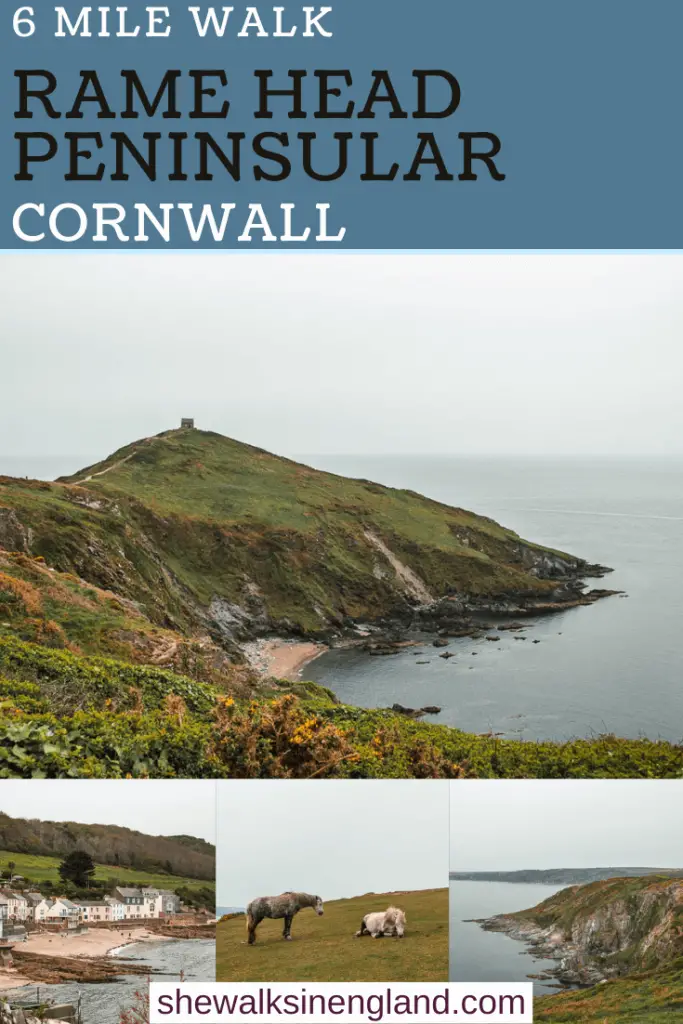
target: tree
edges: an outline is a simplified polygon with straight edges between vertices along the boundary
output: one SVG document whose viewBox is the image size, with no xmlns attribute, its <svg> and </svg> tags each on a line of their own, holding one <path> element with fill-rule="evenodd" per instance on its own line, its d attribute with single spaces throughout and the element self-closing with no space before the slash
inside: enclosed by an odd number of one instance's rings
<svg viewBox="0 0 683 1024">
<path fill-rule="evenodd" d="M 92 857 L 84 851 L 76 850 L 66 856 L 60 865 L 58 871 L 61 879 L 65 882 L 71 882 L 75 885 L 80 887 L 87 888 L 95 873 L 95 866 Z"/>
<path fill-rule="evenodd" d="M 9 870 L 10 879 L 10 881 L 12 877 L 14 872 L 14 868 L 16 867 L 16 863 L 12 861 L 8 861 L 7 866 Z"/>
</svg>

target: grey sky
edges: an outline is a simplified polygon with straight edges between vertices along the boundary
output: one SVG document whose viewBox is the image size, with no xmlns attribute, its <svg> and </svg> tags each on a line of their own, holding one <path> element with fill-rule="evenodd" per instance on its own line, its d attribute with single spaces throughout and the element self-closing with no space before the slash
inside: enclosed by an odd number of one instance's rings
<svg viewBox="0 0 683 1024">
<path fill-rule="evenodd" d="M 182 415 L 194 416 L 200 425 L 282 453 L 638 454 L 683 452 L 683 407 L 678 390 L 683 373 L 683 255 L 501 255 L 433 256 L 382 255 L 44 254 L 0 256 L 0 346 L 3 398 L 0 410 L 0 456 L 105 455 L 125 443 L 178 424 Z"/>
<path fill-rule="evenodd" d="M 0 784 L 0 811 L 14 817 L 54 821 L 71 821 L 88 824 L 108 824 L 126 827 L 151 835 L 189 835 L 215 843 L 215 783 L 209 780 L 4 780 Z"/>
<path fill-rule="evenodd" d="M 448 782 L 435 781 L 331 781 L 321 782 L 277 781 L 219 782 L 218 807 L 217 904 L 240 907 L 259 895 L 275 895 L 287 890 L 312 892 L 327 900 L 383 892 L 444 887 L 448 884 Z"/>
<path fill-rule="evenodd" d="M 683 818 L 680 811 L 683 800 L 683 780 L 521 780 L 473 781 L 451 784 L 450 811 L 451 871 L 505 871 L 523 869 L 644 866 L 642 867 L 683 868 Z"/>
</svg>

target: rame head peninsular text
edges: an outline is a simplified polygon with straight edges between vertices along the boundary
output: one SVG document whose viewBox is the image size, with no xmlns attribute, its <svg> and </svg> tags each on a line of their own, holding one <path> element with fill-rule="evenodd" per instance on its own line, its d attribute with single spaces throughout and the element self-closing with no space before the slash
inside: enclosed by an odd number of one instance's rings
<svg viewBox="0 0 683 1024">
<path fill-rule="evenodd" d="M 134 70 L 122 70 L 115 96 L 94 70 L 81 70 L 76 90 L 68 90 L 52 71 L 44 69 L 15 70 L 17 83 L 16 130 L 17 161 L 16 182 L 39 182 L 58 170 L 66 182 L 153 182 L 161 180 L 178 183 L 183 201 L 192 182 L 284 182 L 295 171 L 316 182 L 329 183 L 353 176 L 362 182 L 475 182 L 482 177 L 498 183 L 506 178 L 498 162 L 502 140 L 491 131 L 454 131 L 450 120 L 460 107 L 461 87 L 452 72 L 439 69 L 412 70 L 410 89 L 397 87 L 388 70 L 373 70 L 361 83 L 347 70 L 290 70 L 283 76 L 257 68 L 247 83 L 234 83 L 237 90 L 253 89 L 253 108 L 246 117 L 258 123 L 284 117 L 293 122 L 314 121 L 316 130 L 282 131 L 262 130 L 217 132 L 216 125 L 233 119 L 229 74 L 225 69 L 168 70 L 150 85 Z M 14 231 L 26 241 L 41 241 L 46 227 L 61 240 L 76 241 L 89 230 L 88 213 L 75 204 L 62 204 L 57 213 L 34 201 L 15 211 Z M 121 205 L 94 203 L 91 212 L 95 241 L 105 241 L 115 232 L 120 240 L 129 240 L 123 226 L 127 212 Z M 171 212 L 181 216 L 185 203 L 168 203 L 142 209 L 130 217 L 138 222 L 136 241 L 145 241 L 144 218 L 168 242 Z M 377 121 L 440 122 L 441 132 L 419 130 L 401 140 L 377 130 Z M 262 208 L 254 221 L 253 204 L 246 205 L 241 241 L 251 241 L 250 230 L 261 229 L 265 241 L 276 240 Z M 280 241 L 302 241 L 305 232 L 298 233 L 285 221 Z M 318 236 L 333 242 L 342 236 L 318 221 Z M 57 221 L 64 210 L 78 221 L 71 233 Z M 362 131 L 328 130 L 351 120 L 361 122 Z M 208 122 L 212 130 L 182 131 L 187 122 Z M 102 130 L 109 122 L 123 121 L 127 130 Z M 29 130 L 34 116 L 51 130 Z M 222 217 L 208 210 L 209 222 Z"/>
</svg>

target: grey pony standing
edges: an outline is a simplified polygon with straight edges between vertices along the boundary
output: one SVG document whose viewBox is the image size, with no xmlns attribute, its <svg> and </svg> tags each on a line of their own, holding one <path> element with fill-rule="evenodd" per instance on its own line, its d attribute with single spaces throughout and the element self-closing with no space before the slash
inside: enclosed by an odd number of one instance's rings
<svg viewBox="0 0 683 1024">
<path fill-rule="evenodd" d="M 254 944 L 256 937 L 255 933 L 258 925 L 264 918 L 279 919 L 284 918 L 283 936 L 284 940 L 291 940 L 291 926 L 294 916 L 301 910 L 308 907 L 313 908 L 320 917 L 323 913 L 323 901 L 319 896 L 298 892 L 286 892 L 277 896 L 271 897 L 260 897 L 253 900 L 247 905 L 246 919 L 248 935 L 248 944 Z"/>
</svg>

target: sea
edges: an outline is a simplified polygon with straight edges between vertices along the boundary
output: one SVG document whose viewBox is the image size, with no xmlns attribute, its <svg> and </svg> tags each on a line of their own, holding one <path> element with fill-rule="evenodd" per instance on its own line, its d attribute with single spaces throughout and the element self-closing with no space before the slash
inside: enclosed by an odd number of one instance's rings
<svg viewBox="0 0 683 1024">
<path fill-rule="evenodd" d="M 535 995 L 558 992 L 557 980 L 530 979 L 529 975 L 538 974 L 557 965 L 554 961 L 533 956 L 524 944 L 501 933 L 484 931 L 474 920 L 531 908 L 560 890 L 563 886 L 477 881 L 450 881 L 450 959 L 449 977 L 451 981 L 508 983 L 533 981 Z"/>
<path fill-rule="evenodd" d="M 121 959 L 131 960 L 150 970 L 149 975 L 122 975 L 117 981 L 95 984 L 30 985 L 3 993 L 12 1005 L 37 1001 L 78 1005 L 80 999 L 83 1024 L 119 1024 L 121 1012 L 134 1006 L 136 991 L 146 992 L 149 981 L 176 981 L 182 976 L 185 981 L 215 981 L 215 944 L 212 940 L 194 939 L 136 943 L 121 948 L 118 955 Z"/>
<path fill-rule="evenodd" d="M 530 540 L 612 567 L 616 571 L 589 584 L 625 592 L 588 606 L 529 621 L 524 634 L 504 632 L 498 644 L 467 638 L 451 641 L 449 649 L 456 657 L 442 660 L 428 637 L 423 647 L 388 657 L 372 657 L 358 650 L 339 649 L 328 652 L 306 668 L 307 677 L 331 687 L 344 702 L 369 707 L 436 705 L 443 710 L 425 719 L 479 733 L 490 732 L 511 738 L 560 740 L 612 732 L 620 736 L 658 738 L 680 743 L 683 738 L 683 646 L 679 636 L 683 599 L 683 458 L 628 458 L 293 455 L 316 468 L 412 490 L 493 518 Z M 96 454 L 54 458 L 0 457 L 0 473 L 52 479 L 97 461 Z"/>
<path fill-rule="evenodd" d="M 683 645 L 679 637 L 683 605 L 683 458 L 512 458 L 309 456 L 305 461 L 321 469 L 409 489 L 492 518 L 530 540 L 612 567 L 614 572 L 590 585 L 625 592 L 588 606 L 529 621 L 523 642 L 517 633 L 502 633 L 498 644 L 468 638 L 451 641 L 449 649 L 456 656 L 446 661 L 428 639 L 422 648 L 386 657 L 372 657 L 358 650 L 332 650 L 307 667 L 306 676 L 330 687 L 345 703 L 382 708 L 397 702 L 409 707 L 440 706 L 442 713 L 425 718 L 477 733 L 492 732 L 510 738 L 562 740 L 611 732 L 624 737 L 644 737 L 680 742 L 683 738 Z"/>
</svg>

